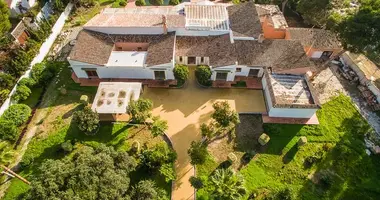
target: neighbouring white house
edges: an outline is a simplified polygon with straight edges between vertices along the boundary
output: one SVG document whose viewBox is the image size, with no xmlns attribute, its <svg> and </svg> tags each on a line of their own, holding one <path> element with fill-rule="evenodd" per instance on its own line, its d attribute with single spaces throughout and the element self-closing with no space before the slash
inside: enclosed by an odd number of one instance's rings
<svg viewBox="0 0 380 200">
<path fill-rule="evenodd" d="M 15 17 L 19 14 L 25 13 L 26 12 L 32 7 L 33 7 L 36 2 L 36 0 L 6 0 L 7 5 L 11 12 L 11 16 L 14 17 Z"/>
<path fill-rule="evenodd" d="M 215 4 L 208 1 L 203 2 L 185 2 L 176 6 L 164 7 L 107 8 L 86 23 L 77 37 L 76 43 L 69 56 L 68 60 L 73 71 L 72 78 L 82 85 L 97 85 L 101 82 L 139 82 L 150 87 L 156 85 L 167 87 L 176 83 L 173 71 L 176 64 L 182 64 L 190 66 L 207 65 L 212 73 L 211 80 L 216 84 L 225 84 L 230 85 L 242 80 L 252 83 L 252 89 L 265 89 L 269 117 L 308 118 L 314 115 L 319 106 L 317 96 L 311 92 L 313 87 L 304 76 L 307 72 L 316 70 L 314 63 L 310 59 L 301 40 L 285 38 L 286 31 L 289 27 L 281 13 L 271 11 L 279 9 L 275 6 L 263 7 L 250 2 L 242 3 L 237 5 L 229 4 Z M 283 30 L 282 39 L 266 38 L 263 30 L 265 20 L 272 22 L 274 31 Z M 293 94 L 288 97 L 292 102 L 290 107 L 281 106 L 278 94 Z M 325 39 L 315 38 L 322 49 Z M 293 88 L 288 86 L 294 81 Z M 270 34 L 271 28 L 265 33 Z M 281 26 L 275 23 L 281 21 Z"/>
</svg>

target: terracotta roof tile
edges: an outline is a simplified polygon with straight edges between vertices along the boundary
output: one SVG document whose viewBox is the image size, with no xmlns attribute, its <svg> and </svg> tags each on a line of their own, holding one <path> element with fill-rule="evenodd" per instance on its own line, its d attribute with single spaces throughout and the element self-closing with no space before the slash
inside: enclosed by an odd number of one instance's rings
<svg viewBox="0 0 380 200">
<path fill-rule="evenodd" d="M 254 2 L 250 1 L 251 2 L 241 3 L 237 5 L 232 5 L 228 7 L 227 6 L 227 10 L 229 15 L 230 26 L 233 33 L 234 37 L 251 37 L 258 38 L 261 33 L 262 33 L 262 29 L 259 17 Z"/>
<path fill-rule="evenodd" d="M 107 63 L 114 46 L 114 42 L 122 42 L 145 43 L 150 43 L 147 51 L 146 65 L 150 66 L 169 63 L 172 61 L 175 36 L 175 33 L 169 33 L 165 35 L 109 35 L 101 33 L 86 30 L 82 30 L 79 34 L 77 38 L 77 42 L 70 54 L 69 58 L 73 60 L 100 65 L 104 65 Z"/>
<path fill-rule="evenodd" d="M 313 48 L 320 49 L 340 49 L 342 48 L 341 44 L 338 39 L 336 34 L 328 30 L 323 29 L 307 28 L 289 28 L 287 29 L 290 35 L 290 39 L 295 40 L 297 40 L 301 42 L 303 46 L 313 46 Z"/>
</svg>

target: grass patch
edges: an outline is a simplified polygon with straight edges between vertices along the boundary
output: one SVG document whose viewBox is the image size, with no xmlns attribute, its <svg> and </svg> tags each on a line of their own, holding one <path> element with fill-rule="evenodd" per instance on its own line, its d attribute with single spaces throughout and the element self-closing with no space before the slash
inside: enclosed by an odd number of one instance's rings
<svg viewBox="0 0 380 200">
<path fill-rule="evenodd" d="M 37 104 L 39 99 L 43 92 L 43 88 L 41 87 L 37 87 L 39 88 L 32 88 L 31 90 L 32 92 L 30 96 L 25 100 L 20 102 L 20 103 L 28 105 L 30 108 L 34 108 Z"/>
<path fill-rule="evenodd" d="M 246 82 L 244 81 L 238 81 L 237 83 L 232 85 L 234 87 L 245 87 L 243 88 L 247 87 Z"/>
<path fill-rule="evenodd" d="M 317 113 L 320 125 L 300 125 L 264 124 L 264 131 L 272 138 L 263 151 L 258 150 L 259 154 L 239 171 L 245 177 L 245 184 L 248 191 L 247 197 L 254 193 L 261 199 L 270 194 L 289 188 L 294 199 L 376 199 L 380 194 L 380 188 L 376 186 L 380 185 L 380 158 L 377 154 L 369 156 L 365 153 L 364 136 L 371 128 L 357 111 L 348 97 L 340 95 L 322 106 Z M 209 176 L 215 168 L 208 167 L 209 163 L 205 163 L 204 166 L 197 167 L 197 175 L 202 176 Z M 208 192 L 212 187 L 206 183 L 206 187 L 198 191 L 197 195 L 205 199 L 209 198 Z M 299 148 L 297 142 L 302 135 L 307 137 L 309 143 Z M 312 156 L 316 157 L 315 162 L 308 166 L 304 164 Z M 324 176 L 328 176 L 331 183 L 326 183 Z"/>
</svg>

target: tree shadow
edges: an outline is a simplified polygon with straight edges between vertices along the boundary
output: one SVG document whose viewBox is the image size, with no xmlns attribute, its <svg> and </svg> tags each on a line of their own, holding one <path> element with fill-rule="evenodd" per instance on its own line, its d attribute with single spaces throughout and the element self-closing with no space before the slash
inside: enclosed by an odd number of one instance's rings
<svg viewBox="0 0 380 200">
<path fill-rule="evenodd" d="M 298 143 L 294 144 L 292 148 L 290 150 L 289 149 L 285 155 L 284 155 L 282 160 L 284 164 L 287 164 L 292 161 L 296 154 L 298 150 L 298 148 L 297 144 Z"/>
</svg>

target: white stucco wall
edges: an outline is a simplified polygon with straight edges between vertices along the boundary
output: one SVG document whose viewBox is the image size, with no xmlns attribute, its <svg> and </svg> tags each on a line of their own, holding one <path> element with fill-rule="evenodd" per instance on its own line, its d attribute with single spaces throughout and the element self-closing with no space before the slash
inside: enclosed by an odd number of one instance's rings
<svg viewBox="0 0 380 200">
<path fill-rule="evenodd" d="M 148 35 L 152 35 L 163 34 L 164 32 L 162 27 L 94 27 L 84 26 L 84 29 L 103 33 L 108 34 L 131 34 Z"/>
<path fill-rule="evenodd" d="M 300 108 L 274 108 L 272 104 L 271 97 L 269 93 L 268 86 L 264 77 L 262 80 L 263 89 L 268 112 L 269 117 L 275 117 L 294 118 L 309 118 L 313 116 L 317 110 L 318 109 Z"/>
<path fill-rule="evenodd" d="M 213 68 L 211 69 L 212 73 L 211 80 L 215 81 L 216 79 L 216 75 L 218 71 L 221 72 L 228 72 L 227 79 L 226 81 L 234 81 L 235 75 L 236 66 L 234 65 L 230 65 L 232 66 L 227 66 L 223 67 Z"/>
<path fill-rule="evenodd" d="M 89 78 L 83 68 L 91 68 L 96 69 L 97 75 L 98 73 L 99 78 L 119 78 L 142 79 L 154 79 L 154 71 L 165 71 L 166 79 L 170 80 L 174 79 L 174 75 L 172 69 L 172 62 L 165 65 L 161 65 L 149 67 L 108 67 L 91 64 L 70 60 L 69 61 L 70 65 L 78 78 Z"/>
<path fill-rule="evenodd" d="M 239 65 L 235 67 L 237 68 L 241 68 L 241 72 L 235 72 L 235 75 L 238 76 L 248 76 L 249 74 L 250 69 L 260 69 L 259 74 L 258 72 L 258 77 L 262 77 L 263 75 L 263 73 L 264 71 L 262 67 L 250 67 L 242 65 Z"/>
</svg>

